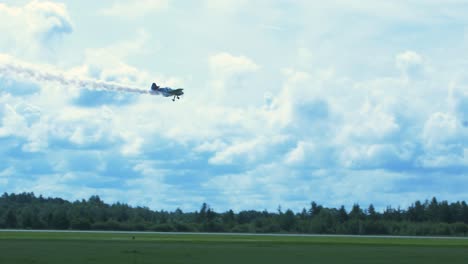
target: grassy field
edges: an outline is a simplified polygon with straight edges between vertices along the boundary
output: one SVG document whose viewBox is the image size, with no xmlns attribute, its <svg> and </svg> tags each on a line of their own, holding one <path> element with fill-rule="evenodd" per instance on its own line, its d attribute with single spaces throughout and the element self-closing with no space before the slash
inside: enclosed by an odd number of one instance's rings
<svg viewBox="0 0 468 264">
<path fill-rule="evenodd" d="M 229 235 L 183 234 L 179 235 L 165 234 L 89 233 L 70 233 L 60 232 L 54 233 L 32 232 L 0 232 L 0 263 L 5 264 L 41 263 L 48 264 L 73 264 L 98 263 L 102 264 L 135 263 L 238 263 L 242 264 L 255 263 L 368 263 L 452 263 L 468 263 L 468 239 L 436 239 L 345 237 L 313 237 Z"/>
</svg>

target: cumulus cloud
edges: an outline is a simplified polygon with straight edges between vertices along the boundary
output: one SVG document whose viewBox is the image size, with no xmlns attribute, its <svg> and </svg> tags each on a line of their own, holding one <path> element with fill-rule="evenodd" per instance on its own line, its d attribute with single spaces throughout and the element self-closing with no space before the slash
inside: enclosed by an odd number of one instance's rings
<svg viewBox="0 0 468 264">
<path fill-rule="evenodd" d="M 15 170 L 11 167 L 9 167 L 3 170 L 0 170 L 0 184 L 4 186 L 7 184 L 8 184 L 9 180 L 8 178 L 15 175 Z"/>
<path fill-rule="evenodd" d="M 2 122 L 2 127 L 0 127 L 0 136 L 4 137 L 16 134 L 18 132 L 22 133 L 26 133 L 28 127 L 27 126 L 25 119 L 20 115 L 17 112 L 12 106 L 7 104 L 8 105 L 4 105 L 3 115 Z"/>
<path fill-rule="evenodd" d="M 267 158 L 271 158 L 271 153 L 268 153 L 268 151 L 283 143 L 287 142 L 287 137 L 279 135 L 268 138 L 258 137 L 253 140 L 247 140 L 243 139 L 242 141 L 234 142 L 231 145 L 224 148 L 215 153 L 213 157 L 208 160 L 212 164 L 228 164 L 246 162 L 257 162 L 262 159 Z"/>
<path fill-rule="evenodd" d="M 144 143 L 144 139 L 135 135 L 127 135 L 129 134 L 124 132 L 123 137 L 126 142 L 126 143 L 121 149 L 121 153 L 124 155 L 129 156 L 133 156 L 141 154 L 141 151 L 143 143 Z"/>
<path fill-rule="evenodd" d="M 397 54 L 396 59 L 396 66 L 402 73 L 402 74 L 408 78 L 414 78 L 420 76 L 424 73 L 424 62 L 423 57 L 419 54 L 413 51 L 407 51 Z"/>
<path fill-rule="evenodd" d="M 36 53 L 49 47 L 52 41 L 64 35 L 72 32 L 73 26 L 65 5 L 63 4 L 46 1 L 40 1 L 34 0 L 23 6 L 12 6 L 0 3 L 0 16 L 4 19 L 5 23 L 1 23 L 0 28 L 2 32 L 3 36 L 0 40 L 0 47 L 16 54 L 23 55 L 26 53 Z"/>
<path fill-rule="evenodd" d="M 49 65 L 28 63 L 11 56 L 0 55 L 0 77 L 10 83 L 10 89 L 1 90 L 0 97 L 5 103 L 0 111 L 0 137 L 20 137 L 27 141 L 21 144 L 23 151 L 31 152 L 46 151 L 48 147 L 73 148 L 105 148 L 112 144 L 120 142 L 121 153 L 125 155 L 133 155 L 138 154 L 143 143 L 142 138 L 130 131 L 115 129 L 116 126 L 123 127 L 116 118 L 116 114 L 109 108 L 104 106 L 119 102 L 119 91 L 147 94 L 147 91 L 113 82 L 105 82 L 88 77 L 92 74 L 80 67 L 67 70 L 58 69 Z M 82 106 L 88 106 L 98 94 L 84 98 L 81 89 L 111 91 L 109 101 L 104 100 L 99 104 L 92 104 L 95 109 L 83 109 Z M 27 95 L 28 97 L 22 97 L 23 93 L 15 93 L 16 89 L 21 82 L 30 83 L 36 83 L 40 88 Z M 109 65 L 103 65 L 104 70 Z M 144 72 L 138 76 L 145 76 Z"/>
<path fill-rule="evenodd" d="M 467 160 L 468 140 L 468 132 L 467 130 L 457 117 L 449 113 L 436 112 L 431 115 L 424 124 L 424 129 L 422 133 L 423 144 L 425 151 L 419 160 L 423 166 L 431 168 L 456 167 L 464 167 L 468 166 Z"/>
<path fill-rule="evenodd" d="M 259 70 L 260 68 L 253 60 L 245 56 L 237 56 L 224 52 L 210 56 L 209 61 L 212 77 L 211 86 L 215 93 L 215 97 L 218 101 L 220 100 L 224 103 L 228 103 L 239 102 L 240 97 L 245 97 L 245 93 L 250 92 L 250 97 L 257 95 L 255 87 L 248 86 L 244 81 L 250 76 L 248 75 Z M 228 100 L 221 98 L 232 98 Z M 237 100 L 232 100 L 234 98 Z"/>
<path fill-rule="evenodd" d="M 289 152 L 286 156 L 286 160 L 285 160 L 287 164 L 293 164 L 302 163 L 307 160 L 312 161 L 317 157 L 311 157 L 308 153 L 312 152 L 317 149 L 316 148 L 314 144 L 309 142 L 300 141 L 294 149 Z"/>
<path fill-rule="evenodd" d="M 244 0 L 221 0 L 223 1 L 215 0 L 205 0 L 204 3 L 207 9 L 214 9 L 218 11 L 225 11 L 223 12 L 235 11 L 239 8 L 246 5 L 248 1 Z"/>
<path fill-rule="evenodd" d="M 344 149 L 339 158 L 342 167 L 354 169 L 379 169 L 384 168 L 388 171 L 397 171 L 412 167 L 412 160 L 415 156 L 414 149 L 414 145 L 408 144 L 365 144 L 363 145 L 353 145 L 344 147 Z"/>
<path fill-rule="evenodd" d="M 263 164 L 251 170 L 247 170 L 241 173 L 220 175 L 212 178 L 202 184 L 203 190 L 208 191 L 215 190 L 223 194 L 213 200 L 214 205 L 220 207 L 224 204 L 230 204 L 232 209 L 237 210 L 245 208 L 265 208 L 269 210 L 274 210 L 285 200 L 290 196 L 296 195 L 302 191 L 300 186 L 295 185 L 298 179 L 291 171 L 286 171 L 283 167 L 273 164 Z M 294 205 L 295 209 L 299 209 L 298 203 L 291 201 L 288 204 L 289 206 Z"/>
<path fill-rule="evenodd" d="M 353 179 L 361 179 L 371 185 L 358 185 L 361 191 L 371 193 L 384 186 L 369 176 L 355 176 L 354 171 L 373 173 L 389 184 L 396 184 L 402 178 L 409 177 L 405 171 L 419 167 L 432 168 L 443 166 L 466 166 L 466 144 L 459 140 L 466 135 L 456 113 L 434 112 L 425 120 L 415 119 L 414 127 L 401 118 L 400 112 L 405 112 L 405 106 L 396 103 L 401 97 L 392 94 L 385 98 L 373 95 L 365 86 L 352 85 L 342 98 L 334 95 L 335 74 L 331 71 L 309 72 L 285 70 L 281 90 L 268 96 L 268 108 L 261 104 L 253 108 L 223 107 L 189 101 L 176 109 L 170 104 L 155 104 L 151 98 L 142 97 L 129 104 L 88 109 L 67 104 L 67 99 L 78 96 L 71 90 L 61 91 L 50 82 L 42 83 L 38 95 L 37 105 L 27 105 L 21 97 L 3 93 L 1 101 L 7 103 L 1 111 L 1 133 L 4 138 L 13 135 L 23 138 L 22 151 L 45 151 L 48 147 L 86 151 L 102 150 L 128 159 L 127 167 L 139 176 L 125 182 L 126 189 L 133 190 L 142 188 L 162 190 L 159 198 L 170 200 L 168 193 L 180 190 L 167 182 L 177 175 L 191 175 L 200 173 L 199 167 L 209 167 L 204 183 L 198 179 L 192 188 L 200 188 L 191 195 L 199 201 L 204 201 L 203 189 L 224 193 L 227 199 L 214 202 L 219 206 L 238 203 L 237 193 L 244 193 L 259 205 L 267 205 L 273 209 L 286 198 L 297 209 L 305 203 L 287 197 L 307 197 L 312 191 L 327 197 L 326 190 L 335 194 L 338 202 L 344 197 L 336 194 L 349 186 Z M 80 173 L 85 172 L 72 166 L 75 160 L 100 169 L 100 174 L 106 171 L 105 159 L 97 165 L 80 157 L 70 160 L 53 159 L 55 173 L 70 170 Z M 318 190 L 308 183 L 326 183 L 323 171 L 337 181 L 332 187 Z M 226 76 L 252 71 L 257 67 L 235 68 L 220 65 Z M 162 204 L 149 196 L 139 199 L 133 199 L 135 203 Z M 57 192 L 69 184 L 71 177 L 55 181 Z M 114 197 L 123 187 L 110 190 L 98 189 Z M 222 170 L 223 166 L 233 166 L 242 172 L 232 173 Z M 44 100 L 54 93 L 60 95 L 57 102 Z M 178 165 L 188 167 L 187 171 L 174 172 Z M 362 195 L 348 190 L 347 194 L 364 199 Z M 149 159 L 161 159 L 161 163 L 141 162 Z M 35 132 L 27 135 L 14 132 L 16 130 Z M 414 105 L 412 109 L 426 109 L 424 105 Z M 38 106 L 55 105 L 47 110 Z M 155 111 L 163 118 L 154 119 Z M 60 109 L 60 114 L 56 114 L 50 109 Z M 359 93 L 358 99 L 348 94 Z M 248 205 L 240 203 L 237 208 Z M 395 80 L 382 79 L 390 83 Z M 454 150 L 461 154 L 450 154 Z M 266 186 L 258 191 L 260 185 Z M 340 173 L 347 176 L 338 177 Z M 393 197 L 389 189 L 389 197 Z"/>
<path fill-rule="evenodd" d="M 214 55 L 210 57 L 209 62 L 212 72 L 216 75 L 220 75 L 224 77 L 229 77 L 245 73 L 254 72 L 258 70 L 259 66 L 253 62 L 250 58 L 243 56 L 235 56 L 228 53 L 222 52 L 224 53 L 219 53 Z"/>
<path fill-rule="evenodd" d="M 468 128 L 468 86 L 465 86 L 467 84 L 462 84 L 463 86 L 458 88 L 452 88 L 450 91 L 449 100 L 450 105 L 451 103 L 452 110 L 457 118 L 465 128 Z"/>
<path fill-rule="evenodd" d="M 434 169 L 438 170 L 448 168 L 453 168 L 457 169 L 458 168 L 457 172 L 464 171 L 467 166 L 468 168 L 468 148 L 463 148 L 461 153 L 459 152 L 454 153 L 450 152 L 442 154 L 440 153 L 432 154 L 434 153 L 428 153 L 423 156 L 418 160 L 423 167 L 430 169 Z"/>
<path fill-rule="evenodd" d="M 455 117 L 451 115 L 446 113 L 436 112 L 430 116 L 428 120 L 425 122 L 423 134 L 422 134 L 425 144 L 429 148 L 447 147 L 447 143 L 456 142 L 458 138 L 457 134 L 460 128 L 460 124 Z"/>
<path fill-rule="evenodd" d="M 207 141 L 203 142 L 194 149 L 197 152 L 214 152 L 222 149 L 226 147 L 226 144 L 219 139 L 216 139 L 216 140 L 209 142 L 211 141 Z"/>
<path fill-rule="evenodd" d="M 68 54 L 55 66 L 25 62 L 22 52 L 31 46 L 36 48 L 71 31 L 72 25 L 65 6 L 42 1 L 33 1 L 29 9 L 24 6 L 1 5 L 1 16 L 11 18 L 17 13 L 24 18 L 28 11 L 39 25 L 28 28 L 28 20 L 8 19 L 0 27 L 8 32 L 0 40 L 0 48 L 11 56 L 0 56 L 0 161 L 0 181 L 6 191 L 29 191 L 72 199 L 98 194 L 108 201 L 121 201 L 150 206 L 156 209 L 197 209 L 204 200 L 217 209 L 275 209 L 280 205 L 298 210 L 313 200 L 334 206 L 373 202 L 378 206 L 403 204 L 408 199 L 424 199 L 426 195 L 444 194 L 443 199 L 462 197 L 466 181 L 467 155 L 467 94 L 460 69 L 464 67 L 463 51 L 455 45 L 460 33 L 457 26 L 442 34 L 448 38 L 427 34 L 448 24 L 427 13 L 439 4 L 401 3 L 390 4 L 370 2 L 358 6 L 357 1 L 320 3 L 311 1 L 298 1 L 285 7 L 283 2 L 205 1 L 199 5 L 177 3 L 177 10 L 169 8 L 169 1 L 113 1 L 102 12 L 88 13 L 89 23 L 80 23 L 79 31 L 101 36 L 102 27 L 91 28 L 99 22 L 112 22 L 113 29 L 100 38 L 80 38 L 73 46 L 74 54 Z M 177 103 L 162 98 L 120 92 L 127 88 L 146 90 L 154 79 L 163 85 L 187 87 L 187 96 Z M 142 18 L 152 14 L 174 26 L 172 30 L 146 23 Z M 453 51 L 440 52 L 426 40 L 436 36 L 440 45 L 454 47 Z M 403 22 L 413 21 L 418 32 L 400 30 Z M 258 30 L 260 26 L 274 25 L 287 30 Z M 133 19 L 108 19 L 102 20 L 102 14 Z M 5 26 L 24 29 L 16 35 Z M 144 67 L 157 67 L 163 72 L 153 72 Z M 73 17 L 80 15 L 79 10 L 68 10 Z M 456 18 L 444 12 L 456 21 L 467 21 L 463 16 Z M 100 5 L 87 3 L 80 10 L 90 10 L 89 6 Z M 351 17 L 355 23 L 342 30 Z M 175 16 L 172 11 L 183 12 L 185 16 Z M 120 87 L 97 92 L 99 88 Z M 426 74 L 436 68 L 438 74 Z"/>
<path fill-rule="evenodd" d="M 298 138 L 297 145 L 285 155 L 285 164 L 290 165 L 307 167 L 319 165 L 323 168 L 333 168 L 337 167 L 362 170 L 382 169 L 389 171 L 404 171 L 426 166 L 435 157 L 445 157 L 449 151 L 462 153 L 466 143 L 462 138 L 466 137 L 463 131 L 463 124 L 457 117 L 435 112 L 429 109 L 440 102 L 435 96 L 422 100 L 418 99 L 427 89 L 427 84 L 424 80 L 424 76 L 413 82 L 409 92 L 407 80 L 416 76 L 416 70 L 422 72 L 425 66 L 423 56 L 411 51 L 397 54 L 397 65 L 403 74 L 398 78 L 379 78 L 364 85 L 350 81 L 341 82 L 333 71 L 312 73 L 288 69 L 283 70 L 285 81 L 282 89 L 278 95 L 273 97 L 269 110 L 274 113 L 273 118 L 284 121 L 276 123 Z M 456 109 L 462 108 L 463 95 L 452 100 Z M 452 166 L 456 164 L 464 166 L 463 153 L 453 160 Z M 449 95 L 449 89 L 445 88 L 445 95 Z M 441 89 L 439 94 L 444 96 L 444 90 Z M 455 110 L 457 115 L 463 111 Z M 446 105 L 439 108 L 448 109 Z M 424 119 L 429 115 L 429 120 Z"/>
<path fill-rule="evenodd" d="M 123 83 L 148 84 L 150 77 L 147 72 L 138 69 L 126 63 L 127 59 L 131 56 L 144 54 L 149 50 L 148 43 L 149 36 L 147 32 L 141 29 L 136 32 L 136 35 L 131 40 L 118 42 L 102 48 L 89 48 L 85 50 L 84 65 L 73 69 L 78 73 L 85 73 L 95 78 L 108 81 Z M 155 49 L 158 45 L 152 42 L 151 49 Z"/>
<path fill-rule="evenodd" d="M 358 140 L 362 142 L 375 142 L 384 141 L 390 138 L 400 131 L 400 126 L 393 113 L 390 113 L 384 110 L 381 105 L 372 105 L 368 102 L 364 102 L 364 103 L 359 110 L 349 116 L 349 122 L 342 127 L 342 131 L 339 136 L 339 141 L 342 137 L 346 137 L 346 141 L 351 141 Z"/>
<path fill-rule="evenodd" d="M 102 10 L 101 13 L 105 15 L 114 16 L 121 18 L 131 18 L 142 17 L 156 12 L 162 10 L 167 9 L 169 5 L 169 0 L 145 0 L 137 1 L 121 0 L 117 0 L 119 1 L 114 1 L 113 5 L 110 7 Z"/>
</svg>

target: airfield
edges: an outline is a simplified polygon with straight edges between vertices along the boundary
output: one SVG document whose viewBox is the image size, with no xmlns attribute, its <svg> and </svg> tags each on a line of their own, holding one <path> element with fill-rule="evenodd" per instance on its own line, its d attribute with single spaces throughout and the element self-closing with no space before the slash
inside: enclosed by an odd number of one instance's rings
<svg viewBox="0 0 468 264">
<path fill-rule="evenodd" d="M 468 238 L 427 237 L 346 236 L 254 234 L 172 233 L 126 232 L 38 231 L 25 231 L 5 230 L 0 232 L 0 263 L 24 264 L 28 263 L 69 264 L 101 263 L 99 264 L 134 263 L 250 263 L 387 263 L 465 263 L 468 258 Z"/>
</svg>

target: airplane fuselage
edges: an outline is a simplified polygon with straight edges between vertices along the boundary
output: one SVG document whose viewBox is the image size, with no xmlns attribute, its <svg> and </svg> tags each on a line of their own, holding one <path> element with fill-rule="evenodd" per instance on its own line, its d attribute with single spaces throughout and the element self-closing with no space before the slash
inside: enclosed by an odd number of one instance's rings
<svg viewBox="0 0 468 264">
<path fill-rule="evenodd" d="M 183 95 L 184 93 L 182 88 L 174 89 L 173 89 L 169 87 L 160 87 L 153 84 L 152 89 L 151 87 L 150 93 L 156 95 L 162 95 L 166 97 L 169 97 L 174 96 L 173 100 L 174 102 L 175 98 L 180 99 L 179 96 Z"/>
</svg>

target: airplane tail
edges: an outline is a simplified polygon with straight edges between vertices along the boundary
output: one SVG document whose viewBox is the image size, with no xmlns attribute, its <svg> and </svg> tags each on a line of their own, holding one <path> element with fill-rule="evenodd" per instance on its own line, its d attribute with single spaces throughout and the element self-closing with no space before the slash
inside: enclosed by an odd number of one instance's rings
<svg viewBox="0 0 468 264">
<path fill-rule="evenodd" d="M 152 83 L 151 90 L 155 91 L 159 89 L 160 88 L 156 83 Z"/>
</svg>

